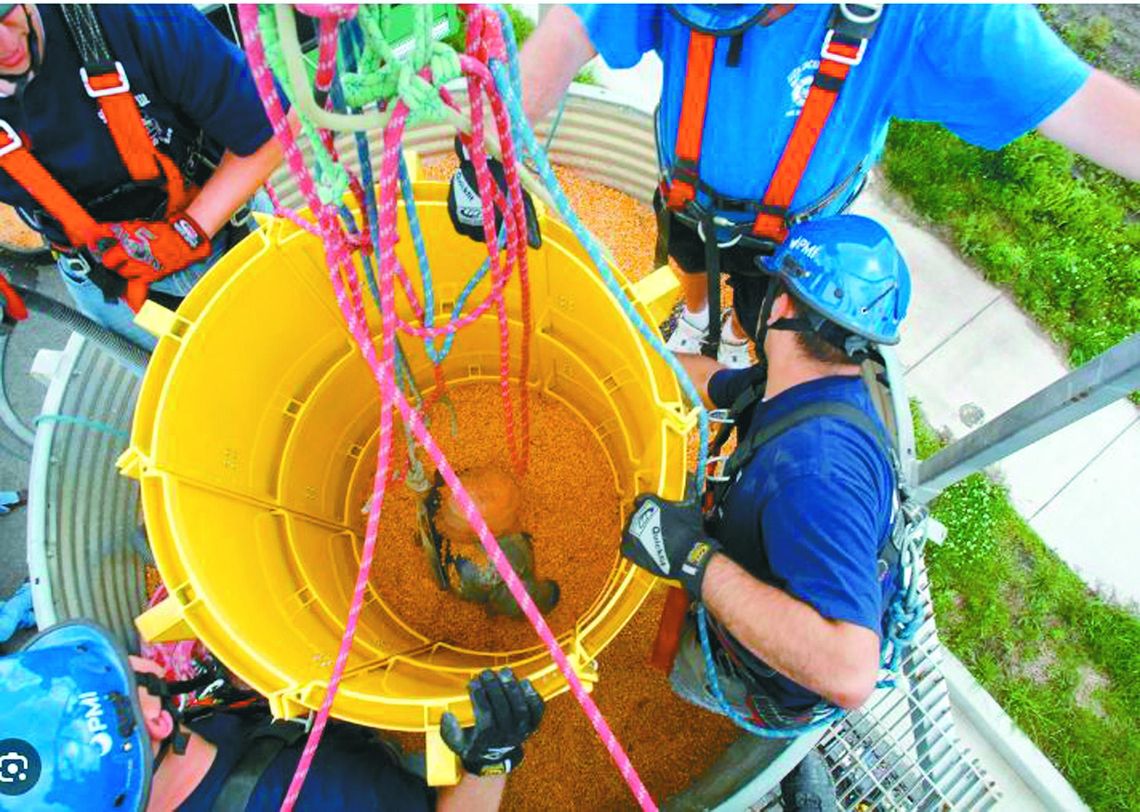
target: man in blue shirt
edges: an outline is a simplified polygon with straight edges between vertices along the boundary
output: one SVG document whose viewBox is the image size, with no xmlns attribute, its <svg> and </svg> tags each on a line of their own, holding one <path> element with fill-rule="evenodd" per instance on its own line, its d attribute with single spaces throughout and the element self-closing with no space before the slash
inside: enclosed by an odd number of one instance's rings
<svg viewBox="0 0 1140 812">
<path fill-rule="evenodd" d="M 836 708 L 857 708 L 869 697 L 878 677 L 884 612 L 891 582 L 880 563 L 890 536 L 896 487 L 888 441 L 859 368 L 875 344 L 894 344 L 909 301 L 910 285 L 907 267 L 883 227 L 869 218 L 836 214 L 792 226 L 788 241 L 761 265 L 770 278 L 757 340 L 767 362 L 746 370 L 725 370 L 716 360 L 698 355 L 681 356 L 687 370 L 712 407 L 732 410 L 738 446 L 709 492 L 704 514 L 695 500 L 677 504 L 647 493 L 639 496 L 622 541 L 622 554 L 654 574 L 679 580 L 707 618 L 707 634 L 717 674 L 708 673 L 696 621 L 689 618 L 670 677 L 675 691 L 690 702 L 762 728 L 795 728 L 824 717 Z M 783 746 L 759 738 L 757 760 L 774 757 Z"/>
<path fill-rule="evenodd" d="M 834 6 L 602 4 L 552 8 L 521 51 L 524 109 L 534 122 L 552 110 L 581 66 L 598 53 L 613 68 L 633 67 L 650 50 L 663 59 L 664 81 L 656 121 L 660 167 L 666 183 L 678 180 L 678 136 L 695 35 L 712 31 L 714 42 L 699 146 L 691 171 L 700 176 L 693 205 L 665 212 L 669 252 L 683 269 L 685 309 L 669 344 L 676 352 L 699 352 L 709 330 L 705 243 L 697 228 L 701 209 L 718 218 L 716 230 L 720 264 L 734 284 L 738 323 L 725 322 L 720 358 L 734 367 L 748 365 L 745 336 L 753 332 L 761 282 L 751 270 L 755 255 L 769 253 L 777 240 L 753 240 L 749 227 L 772 188 L 770 184 L 819 74 L 826 37 L 834 28 Z M 1083 62 L 1045 25 L 1032 5 L 888 5 L 858 50 L 836 55 L 845 78 L 785 210 L 776 212 L 784 227 L 803 218 L 840 213 L 851 203 L 882 150 L 891 118 L 938 121 L 965 140 L 993 150 L 1034 129 L 1127 178 L 1140 180 L 1140 92 Z M 875 6 L 846 6 L 867 17 L 875 16 Z"/>
<path fill-rule="evenodd" d="M 92 10 L 111 60 L 103 59 L 115 84 L 96 84 L 88 53 L 82 52 L 60 5 L 0 4 L 0 119 L 7 128 L 0 138 L 0 201 L 13 205 L 54 244 L 63 279 L 79 306 L 89 316 L 149 349 L 155 339 L 132 322 L 150 281 L 153 299 L 174 305 L 214 261 L 248 231 L 248 201 L 282 158 L 242 51 L 224 38 L 198 10 L 188 5 L 98 5 Z M 153 153 L 153 161 L 132 169 L 125 161 L 136 153 Z M 119 144 L 125 133 L 145 133 L 125 149 Z M 134 112 L 122 113 L 114 106 L 133 97 Z M 62 188 L 47 194 L 44 187 L 53 180 Z"/>
<path fill-rule="evenodd" d="M 92 622 L 74 621 L 52 627 L 31 640 L 18 653 L 0 658 L 0 762 L 0 809 L 71 809 L 275 811 L 280 808 L 305 743 L 306 728 L 294 722 L 269 722 L 266 712 L 208 707 L 188 722 L 171 699 L 189 686 L 164 682 L 162 668 L 152 661 L 128 655 L 108 632 Z M 334 722 L 327 727 L 297 800 L 297 810 L 446 810 L 488 812 L 499 806 L 508 773 L 522 761 L 522 743 L 538 728 L 545 705 L 528 680 L 519 681 L 505 669 L 483 672 L 468 684 L 476 725 L 463 730 L 450 712 L 441 721 L 441 736 L 462 760 L 465 772 L 457 786 L 429 789 L 422 776 L 405 767 L 398 748 L 365 728 Z"/>
</svg>

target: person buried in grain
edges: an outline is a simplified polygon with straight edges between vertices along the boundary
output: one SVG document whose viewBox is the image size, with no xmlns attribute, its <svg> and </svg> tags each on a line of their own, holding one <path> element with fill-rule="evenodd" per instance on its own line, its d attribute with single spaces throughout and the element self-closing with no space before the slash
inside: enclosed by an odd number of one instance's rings
<svg viewBox="0 0 1140 812">
<path fill-rule="evenodd" d="M 451 590 L 461 599 L 485 604 L 489 614 L 521 618 L 521 610 L 493 563 L 489 561 L 474 530 L 470 526 L 456 499 L 437 471 L 432 487 L 419 505 L 419 530 L 421 542 L 440 587 Z M 532 536 L 522 529 L 520 514 L 522 499 L 521 491 L 513 476 L 494 466 L 481 466 L 459 474 L 460 478 L 506 557 L 540 610 L 547 614 L 557 603 L 561 594 L 558 585 L 554 580 L 539 580 L 535 573 L 535 560 Z"/>
</svg>

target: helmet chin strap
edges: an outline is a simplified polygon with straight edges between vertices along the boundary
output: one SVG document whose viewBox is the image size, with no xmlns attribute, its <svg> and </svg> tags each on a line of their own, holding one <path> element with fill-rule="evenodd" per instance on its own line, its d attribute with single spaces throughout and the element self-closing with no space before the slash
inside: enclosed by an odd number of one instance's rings
<svg viewBox="0 0 1140 812">
<path fill-rule="evenodd" d="M 792 318 L 782 318 L 769 325 L 769 321 L 775 300 L 781 293 L 785 293 L 786 289 L 782 282 L 777 279 L 771 279 L 767 287 L 756 329 L 756 347 L 758 355 L 767 361 L 764 351 L 764 341 L 768 330 L 777 330 L 802 333 L 816 333 L 825 341 L 843 352 L 856 363 L 862 363 L 871 353 L 871 343 L 864 337 L 856 335 L 828 320 L 820 314 L 810 310 L 805 314 Z"/>
<path fill-rule="evenodd" d="M 183 715 L 173 700 L 174 696 L 196 690 L 213 681 L 214 675 L 208 673 L 191 680 L 170 683 L 153 673 L 135 671 L 136 683 L 153 696 L 159 698 L 162 708 L 170 714 L 173 724 L 172 732 L 160 742 L 159 750 L 154 760 L 152 770 L 156 772 L 168 753 L 172 751 L 176 756 L 185 754 L 190 736 L 180 726 Z"/>
</svg>

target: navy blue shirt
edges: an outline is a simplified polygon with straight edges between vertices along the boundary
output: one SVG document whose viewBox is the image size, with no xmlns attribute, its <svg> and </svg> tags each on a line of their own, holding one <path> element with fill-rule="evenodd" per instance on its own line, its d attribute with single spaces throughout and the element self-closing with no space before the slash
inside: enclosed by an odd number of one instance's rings
<svg viewBox="0 0 1140 812">
<path fill-rule="evenodd" d="M 329 726 L 318 748 L 296 806 L 297 810 L 319 810 L 323 812 L 334 810 L 391 810 L 399 812 L 434 809 L 434 794 L 423 780 L 397 766 L 389 752 L 376 741 L 360 742 L 364 729 L 334 731 L 335 726 Z M 217 713 L 191 724 L 190 729 L 214 744 L 217 749 L 215 759 L 203 780 L 178 808 L 182 812 L 210 812 L 226 778 L 244 752 L 247 732 L 260 723 L 225 713 Z M 303 739 L 293 746 L 284 748 L 270 764 L 259 780 L 246 807 L 246 812 L 277 812 L 287 790 L 304 746 Z"/>
<path fill-rule="evenodd" d="M 849 622 L 881 634 L 882 586 L 877 569 L 879 550 L 890 526 L 894 479 L 891 463 L 876 439 L 842 418 L 823 416 L 798 424 L 763 445 L 732 484 L 720 515 L 710 522 L 709 533 L 723 545 L 727 555 L 758 579 L 775 586 L 813 607 L 825 618 Z M 810 381 L 785 390 L 771 400 L 757 404 L 745 430 L 749 435 L 805 405 L 820 402 L 840 402 L 859 408 L 882 427 L 862 378 L 837 376 Z M 769 669 L 761 683 L 767 693 L 789 708 L 804 708 L 819 700 L 817 695 Z M 725 370 L 714 375 L 709 384 L 710 400 L 724 407 L 755 370 Z"/>
<path fill-rule="evenodd" d="M 253 153 L 273 135 L 243 52 L 222 36 L 200 12 L 190 5 L 99 5 L 94 7 L 112 53 L 123 66 L 153 141 L 177 162 L 186 174 L 201 183 L 210 172 L 207 162 L 216 162 L 225 148 L 242 157 Z M 87 207 L 130 181 L 95 99 L 88 97 L 78 73 L 82 64 L 57 6 L 38 5 L 44 28 L 43 63 L 20 96 L 0 98 L 0 117 L 22 134 L 37 159 L 81 204 Z M 34 212 L 38 207 L 33 198 L 6 174 L 0 171 L 0 200 Z M 151 217 L 152 211 L 131 211 L 132 204 L 121 199 L 109 210 L 89 209 L 95 218 L 104 221 Z M 142 197 L 137 205 L 146 207 L 153 198 Z M 206 161 L 190 157 L 199 152 Z"/>
</svg>

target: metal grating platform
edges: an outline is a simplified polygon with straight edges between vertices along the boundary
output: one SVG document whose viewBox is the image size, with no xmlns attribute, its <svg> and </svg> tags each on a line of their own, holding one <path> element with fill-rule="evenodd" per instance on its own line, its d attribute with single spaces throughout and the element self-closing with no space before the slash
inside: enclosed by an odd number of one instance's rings
<svg viewBox="0 0 1140 812">
<path fill-rule="evenodd" d="M 924 568 L 919 579 L 925 607 L 925 621 L 904 661 L 895 687 L 877 690 L 868 703 L 829 730 L 818 746 L 831 768 L 841 809 L 857 812 L 872 810 L 988 810 L 996 805 L 1001 796 L 996 786 L 955 731 L 947 685 L 940 670 L 943 649 L 937 634 L 929 596 L 928 579 Z"/>
</svg>

